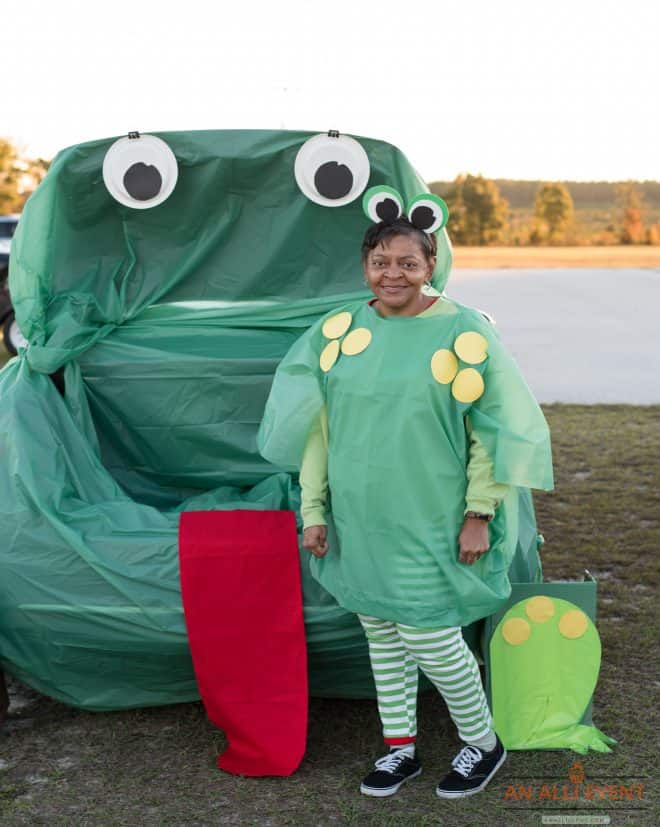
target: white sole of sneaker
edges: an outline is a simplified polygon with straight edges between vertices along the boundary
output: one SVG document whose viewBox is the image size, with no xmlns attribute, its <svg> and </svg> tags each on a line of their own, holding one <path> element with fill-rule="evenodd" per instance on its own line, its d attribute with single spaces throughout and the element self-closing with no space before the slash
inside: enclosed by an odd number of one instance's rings
<svg viewBox="0 0 660 827">
<path fill-rule="evenodd" d="M 471 790 L 458 792 L 440 790 L 439 788 L 436 788 L 436 795 L 441 798 L 452 799 L 467 797 L 478 793 L 484 790 L 506 759 L 507 755 L 506 749 L 498 762 L 493 769 L 488 777 L 484 780 L 480 786 Z"/>
<path fill-rule="evenodd" d="M 411 775 L 394 786 L 383 789 L 368 787 L 363 784 L 359 787 L 362 794 L 374 797 L 387 797 L 394 794 L 409 780 L 419 777 L 423 771 L 421 767 L 417 772 Z"/>
</svg>

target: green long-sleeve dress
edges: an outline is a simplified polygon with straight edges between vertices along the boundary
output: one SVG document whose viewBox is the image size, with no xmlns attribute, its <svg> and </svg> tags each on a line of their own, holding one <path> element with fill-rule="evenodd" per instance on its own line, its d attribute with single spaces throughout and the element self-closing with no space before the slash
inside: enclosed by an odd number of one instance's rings
<svg viewBox="0 0 660 827">
<path fill-rule="evenodd" d="M 278 368 L 259 433 L 260 449 L 266 458 L 284 467 L 299 468 L 307 435 L 324 404 L 328 415 L 328 478 L 339 549 L 311 562 L 313 575 L 347 609 L 415 626 L 466 625 L 495 611 L 510 592 L 508 570 L 517 538 L 517 493 L 513 487 L 490 524 L 491 549 L 472 567 L 458 562 L 457 543 L 465 505 L 468 442 L 464 420 L 468 414 L 473 430 L 490 455 L 496 483 L 551 489 L 552 469 L 547 423 L 513 360 L 502 346 L 491 325 L 478 312 L 453 302 L 453 312 L 432 316 L 381 317 L 374 308 L 362 300 L 335 311 L 312 327 L 292 348 Z"/>
</svg>

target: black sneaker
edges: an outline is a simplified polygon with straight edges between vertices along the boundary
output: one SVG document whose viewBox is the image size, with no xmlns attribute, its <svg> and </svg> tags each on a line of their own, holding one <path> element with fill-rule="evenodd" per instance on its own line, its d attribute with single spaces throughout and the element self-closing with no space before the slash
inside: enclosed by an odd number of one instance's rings
<svg viewBox="0 0 660 827">
<path fill-rule="evenodd" d="M 484 751 L 477 747 L 469 745 L 465 746 L 452 761 L 453 768 L 442 780 L 436 789 L 437 796 L 444 798 L 458 798 L 476 794 L 485 788 L 500 766 L 504 763 L 507 754 L 498 736 L 495 748 L 489 752 Z"/>
<path fill-rule="evenodd" d="M 366 795 L 378 797 L 384 797 L 392 795 L 408 780 L 419 776 L 422 771 L 421 764 L 417 757 L 411 757 L 401 749 L 392 749 L 390 753 L 375 762 L 376 770 L 368 774 L 364 779 L 360 788 L 360 792 Z"/>
</svg>

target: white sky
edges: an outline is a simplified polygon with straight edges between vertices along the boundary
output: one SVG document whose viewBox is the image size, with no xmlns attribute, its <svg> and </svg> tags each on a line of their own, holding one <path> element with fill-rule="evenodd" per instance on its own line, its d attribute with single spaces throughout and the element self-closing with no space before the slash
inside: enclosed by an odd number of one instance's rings
<svg viewBox="0 0 660 827">
<path fill-rule="evenodd" d="M 387 140 L 402 149 L 426 180 L 451 179 L 462 170 L 494 177 L 589 180 L 660 179 L 660 3 L 656 0 L 380 0 L 269 0 L 176 0 L 95 0 L 7 0 L 0 5 L 0 64 L 4 70 L 0 98 L 0 134 L 16 140 L 30 154 L 51 157 L 57 150 L 82 141 L 140 131 L 240 128 L 330 129 Z"/>
</svg>

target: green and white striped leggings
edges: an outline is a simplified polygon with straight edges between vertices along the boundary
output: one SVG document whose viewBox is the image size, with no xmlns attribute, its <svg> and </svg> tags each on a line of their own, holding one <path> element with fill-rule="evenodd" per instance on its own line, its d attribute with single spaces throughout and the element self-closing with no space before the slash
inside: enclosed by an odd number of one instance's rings
<svg viewBox="0 0 660 827">
<path fill-rule="evenodd" d="M 416 720 L 418 668 L 422 670 L 442 695 L 462 740 L 469 743 L 484 737 L 491 730 L 492 722 L 476 661 L 464 640 L 460 627 L 418 628 L 359 614 L 359 618 L 367 637 L 372 668 L 376 686 L 379 712 L 382 723 L 385 742 L 391 745 L 400 745 L 413 742 L 416 736 Z"/>
</svg>

